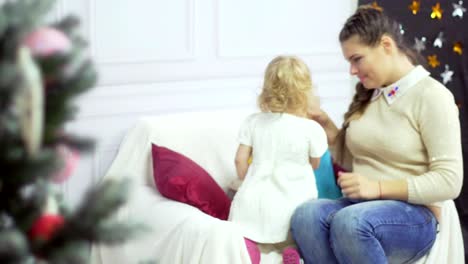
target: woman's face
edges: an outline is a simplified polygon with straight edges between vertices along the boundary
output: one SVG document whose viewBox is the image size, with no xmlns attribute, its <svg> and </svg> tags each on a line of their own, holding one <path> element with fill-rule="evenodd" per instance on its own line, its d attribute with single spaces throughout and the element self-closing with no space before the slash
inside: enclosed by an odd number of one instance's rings
<svg viewBox="0 0 468 264">
<path fill-rule="evenodd" d="M 382 44 L 378 44 L 374 47 L 362 44 L 358 36 L 354 36 L 341 43 L 342 51 L 345 58 L 350 64 L 350 75 L 356 75 L 365 88 L 370 89 L 378 88 L 387 85 L 387 80 L 390 67 L 388 52 L 386 52 Z"/>
</svg>

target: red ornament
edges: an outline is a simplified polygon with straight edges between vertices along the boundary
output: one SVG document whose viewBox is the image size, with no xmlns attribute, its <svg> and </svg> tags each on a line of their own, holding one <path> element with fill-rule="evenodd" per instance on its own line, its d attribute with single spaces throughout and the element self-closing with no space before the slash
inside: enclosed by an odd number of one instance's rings
<svg viewBox="0 0 468 264">
<path fill-rule="evenodd" d="M 46 28 L 40 28 L 26 36 L 23 44 L 29 48 L 33 56 L 46 57 L 58 53 L 65 53 L 70 51 L 72 44 L 68 37 L 62 32 L 54 28 L 44 27 Z"/>
<path fill-rule="evenodd" d="M 44 214 L 35 221 L 30 230 L 29 233 L 30 238 L 35 239 L 45 240 L 49 240 L 56 230 L 62 227 L 64 223 L 64 219 L 61 215 L 49 214 Z"/>
<path fill-rule="evenodd" d="M 71 149 L 65 145 L 60 145 L 58 146 L 57 147 L 57 151 L 61 158 L 62 158 L 63 164 L 62 168 L 51 178 L 53 182 L 58 184 L 62 183 L 67 180 L 74 171 L 77 166 L 80 157 L 78 152 L 72 149 Z"/>
</svg>

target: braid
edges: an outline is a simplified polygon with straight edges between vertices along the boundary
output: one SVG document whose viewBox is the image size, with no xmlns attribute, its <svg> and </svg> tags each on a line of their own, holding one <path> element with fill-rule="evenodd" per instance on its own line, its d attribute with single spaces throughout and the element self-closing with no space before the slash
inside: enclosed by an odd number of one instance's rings
<svg viewBox="0 0 468 264">
<path fill-rule="evenodd" d="M 339 163 L 343 163 L 344 159 L 344 155 L 343 155 L 345 147 L 345 141 L 346 131 L 349 126 L 350 121 L 354 119 L 358 118 L 363 114 L 369 103 L 373 93 L 373 90 L 365 88 L 361 83 L 356 83 L 356 92 L 350 105 L 348 111 L 344 115 L 344 121 L 342 125 L 342 129 L 339 132 L 336 138 L 336 144 L 335 142 L 336 149 L 336 153 L 335 158 Z"/>
</svg>

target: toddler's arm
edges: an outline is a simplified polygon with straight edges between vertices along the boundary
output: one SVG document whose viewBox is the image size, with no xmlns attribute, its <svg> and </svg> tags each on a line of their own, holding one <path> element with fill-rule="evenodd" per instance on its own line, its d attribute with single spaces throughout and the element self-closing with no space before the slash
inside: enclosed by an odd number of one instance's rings
<svg viewBox="0 0 468 264">
<path fill-rule="evenodd" d="M 314 170 L 319 168 L 320 164 L 320 162 L 321 158 L 315 158 L 309 157 L 309 161 L 312 166 Z"/>
<path fill-rule="evenodd" d="M 235 159 L 235 164 L 238 177 L 243 181 L 245 177 L 249 166 L 248 160 L 251 155 L 252 151 L 252 147 L 246 145 L 240 144 L 237 151 Z"/>
</svg>

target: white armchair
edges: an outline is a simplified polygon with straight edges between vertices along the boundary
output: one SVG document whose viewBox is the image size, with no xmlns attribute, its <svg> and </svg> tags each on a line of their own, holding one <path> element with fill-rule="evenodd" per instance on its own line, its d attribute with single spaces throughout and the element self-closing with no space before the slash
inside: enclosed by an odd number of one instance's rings
<svg viewBox="0 0 468 264">
<path fill-rule="evenodd" d="M 151 232 L 125 244 L 113 247 L 94 245 L 92 249 L 91 262 L 96 263 L 128 264 L 151 260 L 161 264 L 194 263 L 250 263 L 250 259 L 242 236 L 231 222 L 220 220 L 210 216 L 191 206 L 167 199 L 159 194 L 154 184 L 151 154 L 151 142 L 169 148 L 190 158 L 206 170 L 223 189 L 227 192 L 229 182 L 236 177 L 233 159 L 237 148 L 237 134 L 240 124 L 248 113 L 240 111 L 223 110 L 223 111 L 175 114 L 142 118 L 123 140 L 117 155 L 104 179 L 119 179 L 128 176 L 133 182 L 131 198 L 118 214 L 119 220 L 142 222 L 152 228 Z"/>
</svg>

